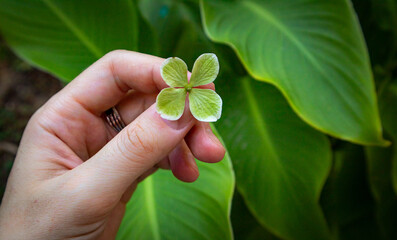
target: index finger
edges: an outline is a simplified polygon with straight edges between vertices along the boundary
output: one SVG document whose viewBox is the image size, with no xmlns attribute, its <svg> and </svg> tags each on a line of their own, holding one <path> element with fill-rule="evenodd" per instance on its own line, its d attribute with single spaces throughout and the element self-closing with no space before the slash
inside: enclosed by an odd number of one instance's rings
<svg viewBox="0 0 397 240">
<path fill-rule="evenodd" d="M 131 89 L 146 93 L 152 93 L 157 92 L 163 88 L 168 87 L 161 77 L 160 70 L 160 66 L 165 59 L 145 54 L 123 50 L 116 50 L 107 54 L 84 71 L 62 90 L 59 97 L 63 98 L 67 101 L 74 101 L 90 112 L 98 116 L 108 109 L 116 105 L 124 96 Z"/>
</svg>

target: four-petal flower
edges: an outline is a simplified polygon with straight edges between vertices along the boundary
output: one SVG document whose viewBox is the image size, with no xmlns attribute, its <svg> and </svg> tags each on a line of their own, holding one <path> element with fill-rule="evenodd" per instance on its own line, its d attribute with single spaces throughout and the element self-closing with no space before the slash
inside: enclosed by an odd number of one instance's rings
<svg viewBox="0 0 397 240">
<path fill-rule="evenodd" d="M 157 111 L 161 116 L 163 118 L 169 120 L 176 120 L 180 118 L 184 112 L 186 96 L 188 93 L 189 107 L 192 114 L 197 120 L 205 122 L 214 122 L 220 119 L 222 107 L 222 100 L 219 95 L 210 89 L 195 88 L 195 87 L 208 84 L 214 81 L 219 72 L 219 63 L 215 54 L 207 53 L 198 57 L 194 64 L 190 80 L 188 83 L 187 75 L 188 71 L 186 63 L 178 57 L 172 57 L 165 60 L 161 67 L 161 75 L 164 80 L 170 87 L 164 89 L 158 94 L 156 102 L 157 104 Z"/>
</svg>

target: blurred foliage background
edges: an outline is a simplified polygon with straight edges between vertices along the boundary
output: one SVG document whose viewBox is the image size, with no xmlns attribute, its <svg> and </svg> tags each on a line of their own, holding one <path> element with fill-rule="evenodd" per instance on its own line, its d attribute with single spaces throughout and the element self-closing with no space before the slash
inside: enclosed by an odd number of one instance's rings
<svg viewBox="0 0 397 240">
<path fill-rule="evenodd" d="M 6 181 L 12 166 L 23 131 L 31 115 L 46 101 L 54 94 L 62 88 L 63 84 L 57 79 L 48 74 L 34 68 L 19 58 L 14 54 L 0 37 L 0 185 L 0 196 L 2 197 L 5 189 Z"/>
<path fill-rule="evenodd" d="M 123 8 L 118 18 L 129 17 L 140 22 L 138 26 L 121 25 L 128 30 L 120 41 L 117 34 L 105 34 L 104 41 L 97 44 L 104 48 L 94 49 L 92 57 L 82 50 L 80 64 L 71 64 L 62 69 L 64 62 L 52 63 L 21 47 L 20 43 L 29 40 L 12 33 L 14 29 L 3 24 L 2 30 L 9 38 L 9 45 L 25 59 L 57 76 L 57 78 L 33 68 L 13 54 L 4 40 L 0 40 L 0 138 L 1 190 L 2 194 L 25 125 L 34 111 L 63 86 L 59 79 L 70 81 L 79 71 L 109 49 L 119 48 L 131 43 L 127 48 L 164 57 L 179 56 L 186 60 L 190 68 L 194 59 L 204 51 L 216 53 L 221 60 L 221 76 L 215 83 L 225 103 L 223 118 L 215 125 L 226 144 L 233 163 L 237 184 L 232 201 L 231 222 L 235 239 L 397 239 L 396 145 L 385 148 L 368 145 L 386 145 L 382 138 L 378 113 L 375 105 L 379 103 L 380 118 L 384 129 L 384 138 L 393 141 L 397 136 L 397 0 L 337 0 L 328 2 L 319 0 L 297 1 L 279 0 L 215 1 L 200 1 L 143 0 L 133 2 L 140 10 L 134 13 Z M 192 239 L 229 239 L 226 210 L 217 216 L 220 224 L 218 231 L 205 224 L 214 220 L 214 215 L 179 202 L 184 207 L 196 210 L 197 215 L 188 216 L 189 221 L 182 223 L 165 209 L 176 211 L 171 202 L 161 201 L 164 197 L 162 191 L 154 201 L 159 205 L 160 233 L 154 234 L 148 218 L 136 219 L 133 215 L 145 206 L 144 193 L 138 192 L 130 208 L 130 213 L 121 230 L 120 238 L 137 237 L 141 239 L 159 238 Z M 234 178 L 224 170 L 231 166 L 226 164 L 215 171 L 224 181 L 210 188 L 213 170 L 201 167 L 204 173 L 203 181 L 190 187 L 197 190 L 207 186 L 206 192 L 216 196 L 216 200 L 208 209 L 221 202 L 223 210 L 230 202 L 228 190 L 226 194 L 219 193 L 234 184 Z M 336 90 L 328 85 L 314 85 L 325 78 L 314 67 L 297 57 L 301 45 L 296 49 L 290 46 L 289 51 L 277 47 L 288 41 L 278 34 L 279 30 L 293 41 L 300 41 L 314 48 L 312 55 L 336 84 Z M 0 8 L 8 5 L 11 9 L 0 9 L 0 19 L 23 24 L 24 19 L 13 8 L 33 14 L 23 5 L 36 4 L 25 1 L 0 0 Z M 172 181 L 163 172 L 145 182 L 142 189 L 163 189 L 162 182 L 174 184 L 175 190 L 195 200 L 198 195 L 190 194 L 189 187 Z M 59 0 L 51 7 L 72 12 L 73 5 Z M 317 15 L 327 20 L 317 22 L 305 22 L 307 16 L 312 17 Z M 284 28 L 277 25 L 277 19 L 267 16 L 275 16 L 291 24 Z M 114 24 L 97 31 L 122 32 L 121 28 L 113 31 Z M 257 12 L 267 19 L 266 24 L 254 18 Z M 106 9 L 105 1 L 98 1 L 98 11 Z M 116 1 L 109 12 L 118 10 L 117 5 L 127 1 Z M 129 226 L 136 223 L 143 230 L 136 232 Z M 362 117 L 359 121 L 354 115 L 355 110 Z M 373 94 L 372 84 L 376 85 L 376 98 Z M 310 97 L 316 95 L 321 101 L 316 102 Z M 200 195 L 202 201 L 214 202 Z M 86 9 L 78 9 L 85 13 L 93 13 Z M 280 29 L 268 27 L 275 23 Z M 246 34 L 246 29 L 258 30 Z M 50 51 L 45 56 L 51 57 L 54 53 Z M 76 13 L 76 19 L 85 17 Z M 260 55 L 263 46 L 266 54 Z M 349 9 L 352 3 L 355 13 Z M 359 22 L 354 21 L 357 12 Z M 291 87 L 288 83 L 300 83 Z M 114 40 L 114 45 L 105 45 Z M 316 45 L 315 40 L 324 41 Z M 347 108 L 350 103 L 354 110 Z M 334 22 L 328 26 L 328 20 Z M 361 39 L 361 30 L 365 39 Z"/>
</svg>

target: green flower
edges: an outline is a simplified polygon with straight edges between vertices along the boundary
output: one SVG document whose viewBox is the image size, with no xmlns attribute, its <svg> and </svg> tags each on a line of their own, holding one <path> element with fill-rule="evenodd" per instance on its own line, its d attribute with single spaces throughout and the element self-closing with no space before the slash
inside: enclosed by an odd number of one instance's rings
<svg viewBox="0 0 397 240">
<path fill-rule="evenodd" d="M 165 60 L 161 67 L 161 75 L 164 80 L 170 87 L 162 90 L 157 97 L 157 111 L 161 116 L 163 118 L 169 120 L 176 120 L 180 118 L 184 112 L 186 96 L 188 93 L 189 103 L 189 107 L 192 114 L 197 120 L 205 122 L 214 122 L 220 119 L 222 107 L 222 100 L 219 95 L 212 90 L 196 88 L 195 87 L 211 83 L 215 80 L 219 72 L 219 63 L 215 54 L 207 53 L 198 57 L 194 64 L 190 80 L 188 83 L 187 74 L 188 72 L 186 63 L 178 57 L 172 57 Z"/>
</svg>

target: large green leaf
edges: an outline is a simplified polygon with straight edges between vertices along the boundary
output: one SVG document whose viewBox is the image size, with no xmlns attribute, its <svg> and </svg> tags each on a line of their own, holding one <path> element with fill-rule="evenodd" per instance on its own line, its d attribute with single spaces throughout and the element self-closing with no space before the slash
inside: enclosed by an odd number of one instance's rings
<svg viewBox="0 0 397 240">
<path fill-rule="evenodd" d="M 103 0 L 97 1 L 93 0 L 79 1 L 49 0 L 0 0 L 0 29 L 4 38 L 17 54 L 30 63 L 54 74 L 64 80 L 70 81 L 88 66 L 108 52 L 115 49 L 122 49 L 137 50 L 138 44 L 138 14 L 134 1 L 126 0 L 107 1 Z"/>
<path fill-rule="evenodd" d="M 210 0 L 202 0 L 201 4 L 204 24 L 207 34 L 215 41 L 228 44 L 235 50 L 248 71 L 255 79 L 271 83 L 280 89 L 298 115 L 307 122 L 316 128 L 336 137 L 363 144 L 378 145 L 387 145 L 381 135 L 382 130 L 379 118 L 373 80 L 366 48 L 359 25 L 349 1 L 345 0 L 324 1 L 320 0 L 270 0 L 266 1 L 256 0 L 240 0 L 232 1 Z"/>
<path fill-rule="evenodd" d="M 217 91 L 224 100 L 223 117 L 217 122 L 217 126 L 224 140 L 232 158 L 237 180 L 237 186 L 254 216 L 268 229 L 274 234 L 284 239 L 328 239 L 330 235 L 324 216 L 318 202 L 320 193 L 331 166 L 331 155 L 329 143 L 326 137 L 308 126 L 296 116 L 278 90 L 269 84 L 257 82 L 248 77 L 239 79 L 224 76 L 217 80 Z"/>
<path fill-rule="evenodd" d="M 193 183 L 184 183 L 179 181 L 168 171 L 161 171 L 148 178 L 140 185 L 127 206 L 127 210 L 118 234 L 117 239 L 192 239 L 196 240 L 203 239 L 209 240 L 216 239 L 232 239 L 231 227 L 229 217 L 234 186 L 234 177 L 229 157 L 227 154 L 225 158 L 221 163 L 212 164 L 202 163 L 198 162 L 201 175 L 197 181 Z"/>
</svg>

